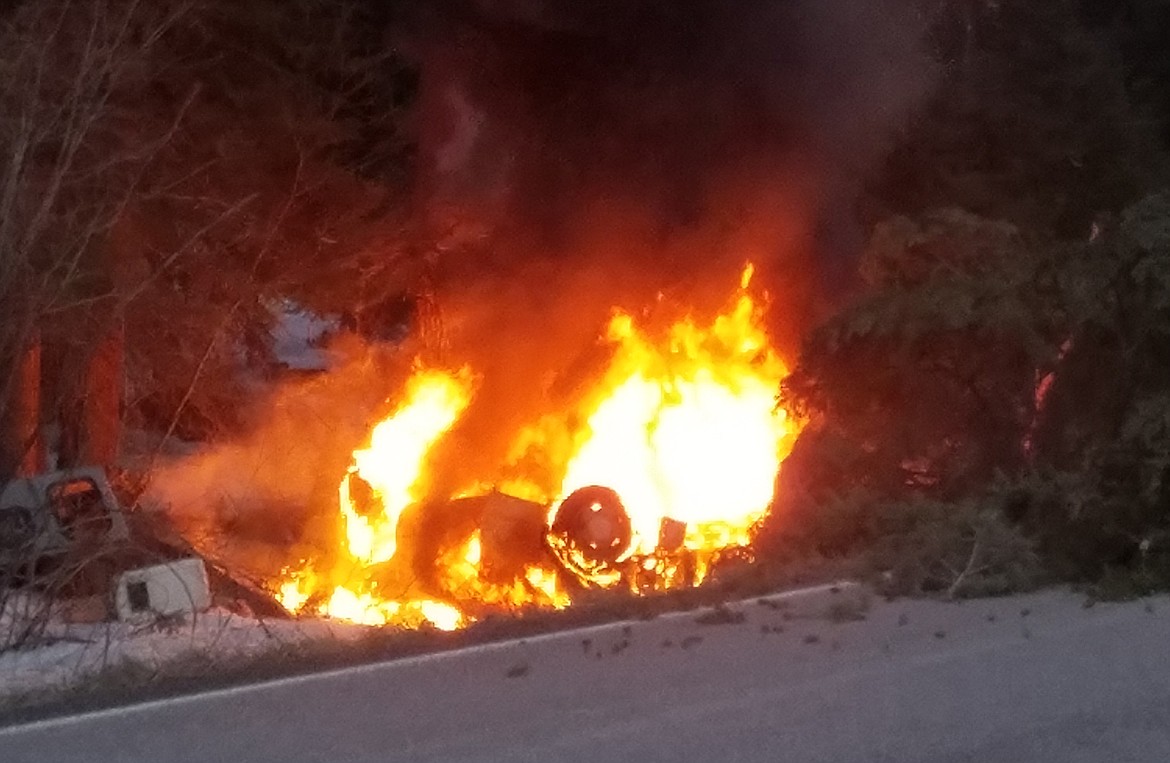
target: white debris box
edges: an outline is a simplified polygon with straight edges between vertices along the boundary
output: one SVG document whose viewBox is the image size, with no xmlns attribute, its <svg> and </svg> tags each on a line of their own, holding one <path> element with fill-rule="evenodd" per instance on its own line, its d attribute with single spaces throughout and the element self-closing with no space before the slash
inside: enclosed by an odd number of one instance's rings
<svg viewBox="0 0 1170 763">
<path fill-rule="evenodd" d="M 203 560 L 198 558 L 187 558 L 181 560 L 125 572 L 117 578 L 115 592 L 115 607 L 120 620 L 131 620 L 201 611 L 210 607 L 211 599 L 208 577 Z"/>
</svg>

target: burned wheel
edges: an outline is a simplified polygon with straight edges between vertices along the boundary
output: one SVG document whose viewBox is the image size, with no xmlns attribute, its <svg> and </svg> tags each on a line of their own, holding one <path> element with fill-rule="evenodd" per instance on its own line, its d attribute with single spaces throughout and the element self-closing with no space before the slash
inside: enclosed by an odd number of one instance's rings
<svg viewBox="0 0 1170 763">
<path fill-rule="evenodd" d="M 586 583 L 612 578 L 618 564 L 627 554 L 633 539 L 633 531 L 629 516 L 617 493 L 608 487 L 590 486 L 574 491 L 556 508 L 547 537 L 552 552 L 560 564 Z"/>
</svg>

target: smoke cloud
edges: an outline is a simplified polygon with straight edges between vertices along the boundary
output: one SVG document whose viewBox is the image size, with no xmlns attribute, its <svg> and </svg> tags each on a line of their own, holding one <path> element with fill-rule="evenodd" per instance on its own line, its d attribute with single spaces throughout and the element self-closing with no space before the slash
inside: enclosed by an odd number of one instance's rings
<svg viewBox="0 0 1170 763">
<path fill-rule="evenodd" d="M 420 62 L 420 85 L 413 126 L 419 144 L 415 216 L 422 242 L 435 250 L 426 287 L 435 297 L 444 339 L 429 360 L 454 365 L 468 363 L 481 378 L 474 404 L 435 455 L 436 495 L 491 478 L 521 428 L 572 400 L 576 382 L 605 361 L 598 337 L 615 305 L 636 312 L 655 305 L 683 305 L 700 315 L 722 304 L 749 258 L 757 267 L 757 282 L 771 294 L 770 329 L 782 353 L 794 357 L 801 335 L 834 300 L 858 241 L 852 206 L 861 180 L 931 84 L 931 67 L 922 47 L 923 31 L 907 0 L 433 0 L 421 4 L 394 43 Z M 161 497 L 181 504 L 200 483 L 249 481 L 234 465 L 249 464 L 250 473 L 264 475 L 233 492 L 332 513 L 313 496 L 336 488 L 351 449 L 360 445 L 378 401 L 394 393 L 405 374 L 376 374 L 338 370 L 331 382 L 283 391 L 272 405 L 273 420 L 242 444 L 178 465 L 156 479 Z M 254 465 L 279 437 L 279 454 Z"/>
<path fill-rule="evenodd" d="M 700 313 L 729 292 L 744 261 L 751 259 L 773 300 L 769 327 L 782 352 L 793 358 L 804 330 L 822 315 L 846 283 L 851 256 L 861 243 L 852 208 L 860 182 L 933 81 L 922 28 L 909 3 L 896 0 L 589 0 L 482 0 L 433 4 L 415 21 L 421 70 L 419 203 L 439 250 L 435 284 L 453 354 L 485 375 L 477 400 L 445 460 L 455 483 L 498 462 L 514 424 L 549 403 L 548 388 L 578 365 L 614 305 L 636 310 L 666 294 Z"/>
</svg>

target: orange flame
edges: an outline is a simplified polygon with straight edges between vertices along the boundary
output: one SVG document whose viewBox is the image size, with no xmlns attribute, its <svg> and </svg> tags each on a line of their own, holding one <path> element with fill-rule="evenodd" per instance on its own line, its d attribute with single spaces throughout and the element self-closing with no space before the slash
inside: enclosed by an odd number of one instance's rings
<svg viewBox="0 0 1170 763">
<path fill-rule="evenodd" d="M 687 540 L 694 547 L 705 546 L 703 526 L 718 525 L 728 529 L 736 541 L 747 542 L 746 531 L 766 512 L 773 494 L 775 477 L 792 431 L 783 411 L 775 411 L 776 392 L 786 369 L 755 324 L 756 310 L 750 296 L 743 296 L 732 314 L 720 316 L 711 327 L 700 327 L 689 319 L 673 325 L 667 346 L 657 348 L 639 333 L 628 315 L 618 314 L 610 324 L 610 337 L 619 347 L 603 387 L 610 390 L 588 418 L 583 441 L 569 463 L 559 496 L 589 485 L 604 485 L 617 491 L 631 515 L 637 553 L 653 553 L 662 518 L 682 521 L 696 529 Z"/>
<path fill-rule="evenodd" d="M 621 557 L 666 586 L 675 584 L 685 563 L 678 554 L 689 554 L 692 574 L 685 582 L 698 584 L 716 553 L 750 543 L 752 529 L 769 509 L 778 470 L 800 428 L 775 403 L 778 387 L 787 370 L 763 330 L 763 309 L 749 291 L 755 268 L 749 264 L 740 276 L 739 289 L 726 310 L 707 323 L 688 316 L 670 326 L 659 341 L 652 338 L 629 313 L 616 311 L 605 334 L 614 351 L 609 365 L 575 409 L 544 420 L 518 434 L 514 463 L 502 470 L 507 480 L 486 480 L 481 487 L 459 495 L 483 494 L 493 484 L 503 492 L 550 506 L 550 525 L 558 503 L 577 489 L 597 484 L 615 490 L 629 515 L 633 537 Z M 427 454 L 451 428 L 472 401 L 472 373 L 420 368 L 408 381 L 402 406 L 372 430 L 369 447 L 356 451 L 350 472 L 369 485 L 379 504 L 373 513 L 358 505 L 347 474 L 339 488 L 339 518 L 345 534 L 344 558 L 329 575 L 317 575 L 310 565 L 286 576 L 279 584 L 278 599 L 291 611 L 308 611 L 365 624 L 459 628 L 475 620 L 471 612 L 484 607 L 563 607 L 571 603 L 557 576 L 568 574 L 534 559 L 511 583 L 489 582 L 483 574 L 484 540 L 478 530 L 439 557 L 440 583 L 451 601 L 404 595 L 382 597 L 372 576 L 360 572 L 392 561 L 398 549 L 398 522 L 404 510 L 427 497 Z M 657 548 L 664 519 L 686 524 L 682 548 L 667 552 Z M 549 474 L 524 474 L 522 465 L 534 452 Z M 590 582 L 610 586 L 623 576 L 611 569 Z M 358 582 L 338 578 L 341 570 L 359 570 Z"/>
<path fill-rule="evenodd" d="M 452 427 L 471 400 L 472 378 L 468 368 L 454 373 L 420 367 L 408 382 L 403 403 L 392 415 L 374 427 L 368 448 L 357 450 L 349 474 L 355 474 L 367 483 L 381 506 L 372 516 L 361 513 L 351 495 L 348 473 L 339 486 L 339 510 L 345 533 L 344 566 L 366 567 L 390 561 L 396 553 L 398 524 L 403 511 L 425 495 L 425 458 L 435 443 Z M 463 625 L 461 612 L 449 605 L 425 599 L 405 603 L 378 597 L 366 580 L 355 586 L 338 584 L 317 610 L 322 615 L 370 625 L 419 623 L 425 621 L 448 631 Z M 308 568 L 282 583 L 276 598 L 292 612 L 302 611 L 327 583 Z"/>
<path fill-rule="evenodd" d="M 366 565 L 386 562 L 394 556 L 397 548 L 397 525 L 402 511 L 425 496 L 423 473 L 427 454 L 440 437 L 450 429 L 470 402 L 471 394 L 470 372 L 466 368 L 454 375 L 431 369 L 422 369 L 409 380 L 404 404 L 397 412 L 373 428 L 370 447 L 354 452 L 354 462 L 349 471 L 361 477 L 381 500 L 382 514 L 371 519 L 359 514 L 351 499 L 349 479 L 343 479 L 339 489 L 339 501 L 345 524 L 349 555 Z"/>
</svg>

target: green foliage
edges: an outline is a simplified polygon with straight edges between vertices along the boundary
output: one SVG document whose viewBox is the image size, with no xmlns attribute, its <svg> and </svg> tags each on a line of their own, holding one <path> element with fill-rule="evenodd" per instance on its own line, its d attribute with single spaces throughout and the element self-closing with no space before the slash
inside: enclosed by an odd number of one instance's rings
<svg viewBox="0 0 1170 763">
<path fill-rule="evenodd" d="M 1081 456 L 1098 442 L 1116 445 L 1128 439 L 1125 433 L 1143 431 L 1144 411 L 1157 410 L 1157 401 L 1170 387 L 1170 235 L 1170 197 L 1157 194 L 1125 210 L 1116 226 L 1089 244 L 1068 248 L 1065 258 L 1053 265 L 1066 324 L 1066 348 L 1038 434 L 1045 459 L 1062 468 L 1078 467 Z M 1082 404 L 1089 398 L 1095 402 L 1090 408 Z"/>
<path fill-rule="evenodd" d="M 1047 481 L 1064 486 L 1062 501 L 1033 483 L 1027 519 L 1051 549 L 1051 555 L 1082 574 L 1096 576 L 1121 567 L 1139 568 L 1142 575 L 1170 585 L 1166 548 L 1170 535 L 1170 195 L 1151 196 L 1123 211 L 1115 229 L 1071 253 L 1065 280 L 1070 349 L 1057 372 L 1037 441 L 1039 465 L 1062 476 Z"/>
<path fill-rule="evenodd" d="M 1016 526 L 1005 519 L 995 502 L 974 496 L 951 502 L 919 498 L 886 501 L 865 490 L 836 495 L 818 504 L 792 508 L 782 516 L 783 526 L 763 538 L 765 550 L 773 557 L 788 554 L 850 560 L 853 573 L 864 576 L 889 595 L 940 594 L 952 597 L 995 595 L 1033 588 L 1047 578 L 1032 541 Z"/>
<path fill-rule="evenodd" d="M 861 264 L 874 291 L 829 320 L 809 337 L 796 370 L 783 384 L 782 404 L 813 420 L 813 427 L 839 443 L 851 443 L 882 478 L 853 466 L 832 479 L 837 488 L 883 483 L 889 495 L 911 485 L 929 494 L 952 495 L 988 478 L 994 470 L 1022 462 L 1022 439 L 1030 420 L 1035 369 L 1052 361 L 1056 351 L 1045 301 L 1033 292 L 1040 265 L 1012 226 L 947 209 L 916 222 L 900 217 L 878 227 Z"/>
<path fill-rule="evenodd" d="M 1108 582 L 1106 586 L 1118 590 L 1123 579 L 1145 592 L 1170 587 L 1170 536 L 1164 496 L 1155 500 L 1143 493 L 1149 482 L 1141 464 L 1135 464 L 1131 453 L 1116 451 L 1091 455 L 1083 471 L 1066 473 L 1043 468 L 997 487 L 993 497 L 1033 540 L 1050 570 L 1062 579 L 1094 584 Z"/>
<path fill-rule="evenodd" d="M 783 386 L 782 399 L 812 422 L 781 474 L 778 522 L 813 523 L 816 552 L 862 547 L 889 548 L 889 536 L 914 539 L 898 550 L 915 569 L 914 579 L 929 580 L 935 574 L 914 561 L 913 549 L 920 546 L 933 558 L 945 554 L 912 525 L 900 525 L 900 507 L 913 506 L 915 521 L 948 539 L 950 522 L 993 516 L 998 527 L 1007 521 L 1031 539 L 1051 570 L 1065 579 L 1094 580 L 1128 570 L 1142 586 L 1170 585 L 1170 197 L 1156 194 L 1129 207 L 1089 242 L 1043 248 L 1026 245 L 1013 228 L 952 211 L 928 215 L 918 222 L 899 217 L 877 228 L 862 268 L 874 290 L 812 334 L 797 369 Z M 835 522 L 850 526 L 850 533 L 827 531 Z"/>
</svg>

